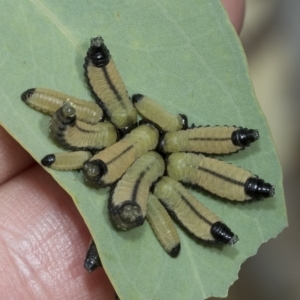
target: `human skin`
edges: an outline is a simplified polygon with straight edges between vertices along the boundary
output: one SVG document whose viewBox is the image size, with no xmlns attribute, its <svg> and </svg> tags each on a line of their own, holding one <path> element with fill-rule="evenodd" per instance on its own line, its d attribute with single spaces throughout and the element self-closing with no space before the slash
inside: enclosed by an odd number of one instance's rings
<svg viewBox="0 0 300 300">
<path fill-rule="evenodd" d="M 230 19 L 237 32 L 240 33 L 243 24 L 245 9 L 245 1 L 243 0 L 222 0 L 222 2 L 225 8 L 226 9 Z"/>
<path fill-rule="evenodd" d="M 102 267 L 90 274 L 83 269 L 83 262 L 90 238 L 89 232 L 69 195 L 57 184 L 47 172 L 35 162 L 32 158 L 4 129 L 0 127 L 0 230 L 0 299 L 105 299 L 114 299 L 114 291 Z M 224 5 L 237 32 L 241 30 L 244 15 L 245 3 L 241 0 L 222 0 Z"/>
</svg>

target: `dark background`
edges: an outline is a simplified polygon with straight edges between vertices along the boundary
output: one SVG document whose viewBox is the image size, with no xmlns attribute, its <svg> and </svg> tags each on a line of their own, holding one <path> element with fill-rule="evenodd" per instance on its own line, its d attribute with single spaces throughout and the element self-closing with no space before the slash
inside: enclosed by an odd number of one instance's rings
<svg viewBox="0 0 300 300">
<path fill-rule="evenodd" d="M 300 300 L 300 213 L 300 201 L 299 197 L 300 189 L 300 146 L 299 139 L 300 123 L 299 119 L 300 97 L 300 16 L 300 0 L 248 0 L 247 3 L 245 23 L 241 35 L 241 39 L 248 59 L 251 77 L 257 97 L 268 121 L 281 163 L 284 176 L 284 185 L 289 223 L 289 228 L 285 229 L 277 238 L 273 239 L 262 245 L 256 256 L 250 258 L 242 265 L 238 280 L 229 290 L 228 300 L 258 300 L 262 299 L 283 300 Z"/>
</svg>

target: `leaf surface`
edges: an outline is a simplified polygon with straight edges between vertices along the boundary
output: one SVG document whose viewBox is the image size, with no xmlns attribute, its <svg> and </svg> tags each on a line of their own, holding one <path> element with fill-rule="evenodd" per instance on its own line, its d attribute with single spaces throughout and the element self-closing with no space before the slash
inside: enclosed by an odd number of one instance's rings
<svg viewBox="0 0 300 300">
<path fill-rule="evenodd" d="M 203 299 L 213 296 L 225 296 L 229 287 L 237 278 L 241 263 L 256 253 L 261 243 L 275 237 L 287 224 L 282 183 L 282 174 L 268 126 L 255 97 L 249 77 L 244 54 L 238 38 L 219 1 L 201 0 L 189 0 L 176 3 L 170 0 L 154 1 L 107 1 L 93 0 L 89 1 L 69 0 L 59 2 L 47 0 L 11 1 L 0 0 L 2 37 L 0 45 L 1 91 L 0 122 L 21 145 L 38 161 L 47 154 L 62 151 L 47 137 L 48 118 L 26 106 L 20 99 L 21 93 L 31 87 L 48 87 L 82 98 L 91 99 L 83 74 L 83 61 L 91 37 L 102 35 L 127 86 L 129 94 L 140 93 L 147 95 L 158 101 L 172 113 L 183 113 L 189 116 L 189 124 L 206 125 L 234 125 L 259 129 L 260 140 L 244 151 L 222 158 L 227 161 L 249 170 L 276 186 L 276 198 L 244 205 L 221 201 L 201 192 L 196 194 L 199 199 L 221 217 L 226 224 L 240 237 L 240 241 L 233 247 L 220 248 L 197 243 L 192 240 L 180 230 L 182 246 L 179 258 L 172 259 L 161 248 L 148 224 L 128 232 L 118 232 L 112 226 L 107 213 L 107 189 L 97 190 L 84 186 L 81 173 L 49 171 L 54 178 L 73 198 L 96 242 L 104 266 L 108 275 L 121 299 Z"/>
</svg>

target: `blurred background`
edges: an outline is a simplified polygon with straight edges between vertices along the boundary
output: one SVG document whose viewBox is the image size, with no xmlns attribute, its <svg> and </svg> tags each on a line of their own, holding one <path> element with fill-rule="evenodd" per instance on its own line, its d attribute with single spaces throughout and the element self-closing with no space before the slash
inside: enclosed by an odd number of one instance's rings
<svg viewBox="0 0 300 300">
<path fill-rule="evenodd" d="M 250 72 L 256 94 L 262 108 L 267 118 L 279 156 L 284 176 L 284 185 L 289 223 L 289 228 L 285 229 L 278 237 L 261 246 L 256 256 L 250 258 L 242 265 L 238 280 L 229 290 L 228 300 L 258 300 L 262 299 L 283 300 L 300 300 L 300 235 L 298 231 L 300 227 L 300 202 L 298 196 L 300 192 L 300 133 L 300 123 L 299 119 L 300 103 L 300 82 L 298 82 L 300 73 L 300 0 L 247 0 L 245 23 L 241 34 L 241 38 L 249 64 Z"/>
</svg>

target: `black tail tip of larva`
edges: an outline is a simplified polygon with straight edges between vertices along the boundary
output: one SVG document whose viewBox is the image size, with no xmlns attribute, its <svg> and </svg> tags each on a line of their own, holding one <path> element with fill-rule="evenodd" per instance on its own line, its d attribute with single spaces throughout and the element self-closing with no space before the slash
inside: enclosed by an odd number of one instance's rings
<svg viewBox="0 0 300 300">
<path fill-rule="evenodd" d="M 93 64 L 93 65 L 99 68 L 105 67 L 109 62 L 110 60 L 110 56 L 109 51 L 104 43 L 104 39 L 100 36 L 98 36 L 94 38 L 91 38 L 90 42 L 90 46 L 88 50 L 87 55 L 85 59 L 87 65 L 89 61 Z"/>
<path fill-rule="evenodd" d="M 100 36 L 96 36 L 98 37 L 92 38 L 90 40 L 90 46 L 93 47 L 99 47 L 103 45 L 104 43 L 104 39 Z"/>
<path fill-rule="evenodd" d="M 229 240 L 228 244 L 231 246 L 232 246 L 239 241 L 239 237 L 236 235 L 235 235 Z"/>
<path fill-rule="evenodd" d="M 41 160 L 41 164 L 44 166 L 49 167 L 55 162 L 55 156 L 54 154 L 50 154 L 48 155 L 47 155 Z"/>
<path fill-rule="evenodd" d="M 86 258 L 84 262 L 84 268 L 90 273 L 91 273 L 97 269 L 97 268 L 101 266 L 99 264 L 93 257 L 89 258 L 91 257 L 87 258 Z"/>
<path fill-rule="evenodd" d="M 132 201 L 132 200 L 129 200 L 125 201 L 120 205 L 115 206 L 111 203 L 109 204 L 109 208 L 110 216 L 115 226 L 119 229 L 124 231 L 138 227 L 142 225 L 143 225 L 145 218 L 139 204 Z"/>
<path fill-rule="evenodd" d="M 83 173 L 86 180 L 93 183 L 97 184 L 101 181 L 101 177 L 107 173 L 108 169 L 107 170 L 107 165 L 101 160 L 97 159 L 97 160 L 88 161 L 83 164 Z"/>
<path fill-rule="evenodd" d="M 157 147 L 157 151 L 161 154 L 164 154 L 164 140 L 165 134 L 160 134 L 158 143 Z"/>
<path fill-rule="evenodd" d="M 180 243 L 178 244 L 171 249 L 168 253 L 171 257 L 176 258 L 178 255 L 180 251 L 181 247 Z"/>
<path fill-rule="evenodd" d="M 125 136 L 125 135 L 129 133 L 138 126 L 137 122 L 134 123 L 126 127 L 120 128 L 118 128 L 119 136 L 121 138 Z"/>
<path fill-rule="evenodd" d="M 27 90 L 21 94 L 21 100 L 25 102 L 27 102 L 28 99 L 32 96 L 35 91 L 35 88 L 32 88 Z"/>
<path fill-rule="evenodd" d="M 250 145 L 252 143 L 259 139 L 259 134 L 258 130 L 251 129 L 245 128 L 240 128 L 238 129 L 232 133 L 232 141 L 234 145 L 242 147 L 246 147 Z"/>
<path fill-rule="evenodd" d="M 151 126 L 153 130 L 157 131 L 159 135 L 165 134 L 164 133 L 158 125 L 152 121 L 147 119 L 141 119 L 138 123 L 139 126 L 144 125 Z"/>
<path fill-rule="evenodd" d="M 221 222 L 217 222 L 213 224 L 211 228 L 211 233 L 215 240 L 217 244 L 228 244 L 232 246 L 239 240 L 237 235 L 236 235 L 232 232 L 228 226 Z"/>
<path fill-rule="evenodd" d="M 265 182 L 264 180 L 257 177 L 251 177 L 246 181 L 245 186 L 245 193 L 249 196 L 255 199 L 265 198 L 269 198 L 274 196 L 275 194 L 275 187 L 269 183 Z"/>
<path fill-rule="evenodd" d="M 97 269 L 97 268 L 102 266 L 100 258 L 95 244 L 93 240 L 92 240 L 89 246 L 84 263 L 84 268 L 90 273 Z"/>
<path fill-rule="evenodd" d="M 188 128 L 188 119 L 186 115 L 184 114 L 178 114 L 181 116 L 182 120 L 182 128 L 180 129 L 184 130 Z"/>
<path fill-rule="evenodd" d="M 132 102 L 135 103 L 136 103 L 143 99 L 144 95 L 140 94 L 136 94 L 132 95 Z"/>
</svg>

